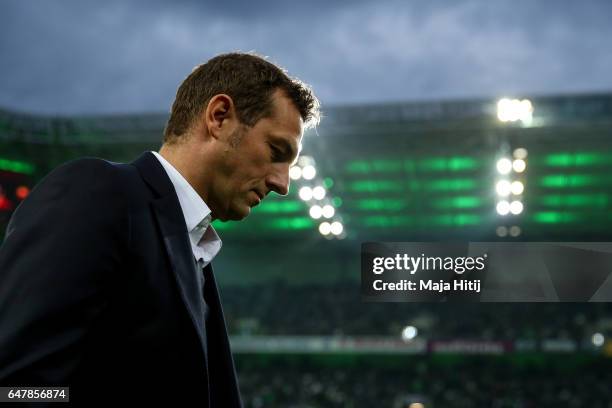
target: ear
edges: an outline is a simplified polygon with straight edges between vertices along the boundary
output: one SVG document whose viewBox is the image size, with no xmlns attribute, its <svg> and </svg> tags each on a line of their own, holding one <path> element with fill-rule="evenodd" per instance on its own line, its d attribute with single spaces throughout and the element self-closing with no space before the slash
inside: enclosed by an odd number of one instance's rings
<svg viewBox="0 0 612 408">
<path fill-rule="evenodd" d="M 205 125 L 208 130 L 209 135 L 216 139 L 222 138 L 227 135 L 231 134 L 238 123 L 238 119 L 236 113 L 234 103 L 231 97 L 225 94 L 217 94 L 211 98 L 207 106 L 204 119 Z"/>
</svg>

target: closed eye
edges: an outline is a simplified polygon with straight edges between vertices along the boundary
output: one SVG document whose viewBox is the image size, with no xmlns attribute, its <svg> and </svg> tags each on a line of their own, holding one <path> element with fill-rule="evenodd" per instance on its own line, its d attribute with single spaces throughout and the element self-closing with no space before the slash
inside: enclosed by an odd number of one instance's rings
<svg viewBox="0 0 612 408">
<path fill-rule="evenodd" d="M 267 142 L 272 150 L 273 156 L 273 160 L 277 162 L 285 162 L 290 164 L 295 161 L 299 152 L 298 146 L 294 146 L 290 141 L 294 138 L 291 136 L 276 136 L 269 133 Z"/>
<path fill-rule="evenodd" d="M 276 146 L 272 144 L 270 144 L 270 146 L 272 153 L 271 157 L 272 161 L 276 162 L 277 161 L 281 161 L 283 156 L 284 156 L 284 152 L 279 148 Z"/>
</svg>

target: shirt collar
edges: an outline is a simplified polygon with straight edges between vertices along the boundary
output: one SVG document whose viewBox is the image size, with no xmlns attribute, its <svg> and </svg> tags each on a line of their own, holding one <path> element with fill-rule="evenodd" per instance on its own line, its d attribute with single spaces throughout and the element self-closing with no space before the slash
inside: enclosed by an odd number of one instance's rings
<svg viewBox="0 0 612 408">
<path fill-rule="evenodd" d="M 181 174 L 166 160 L 156 152 L 152 152 L 161 163 L 169 177 L 175 189 L 184 217 L 193 254 L 196 261 L 201 262 L 200 267 L 208 265 L 220 250 L 222 245 L 222 242 L 211 224 L 212 216 L 210 209 L 199 195 Z"/>
<path fill-rule="evenodd" d="M 153 151 L 152 153 L 156 156 L 166 171 L 176 191 L 179 202 L 184 215 L 188 233 L 198 234 L 200 239 L 210 224 L 212 219 L 211 211 L 204 201 L 194 189 L 180 173 L 166 160 L 158 153 Z"/>
</svg>

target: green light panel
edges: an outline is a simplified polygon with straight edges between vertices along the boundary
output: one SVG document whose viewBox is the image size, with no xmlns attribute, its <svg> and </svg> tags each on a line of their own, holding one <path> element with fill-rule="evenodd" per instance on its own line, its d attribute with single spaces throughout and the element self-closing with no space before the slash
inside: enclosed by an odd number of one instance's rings
<svg viewBox="0 0 612 408">
<path fill-rule="evenodd" d="M 608 186 L 612 185 L 612 177 L 607 175 L 587 174 L 553 174 L 545 176 L 539 178 L 538 183 L 540 186 L 548 188 L 564 188 L 587 187 L 595 187 Z"/>
<path fill-rule="evenodd" d="M 433 201 L 432 206 L 436 208 L 443 209 L 456 209 L 477 208 L 482 207 L 484 200 L 479 197 L 471 196 L 458 196 L 456 197 L 451 197 L 435 200 Z"/>
<path fill-rule="evenodd" d="M 379 228 L 408 227 L 421 227 L 425 228 L 432 227 L 459 227 L 479 225 L 482 221 L 482 216 L 471 214 L 443 214 L 439 215 L 401 215 L 393 216 L 375 215 L 363 217 L 362 222 L 365 227 Z"/>
<path fill-rule="evenodd" d="M 358 210 L 375 211 L 399 211 L 404 209 L 410 205 L 409 201 L 404 199 L 359 199 L 352 202 L 352 206 Z"/>
<path fill-rule="evenodd" d="M 555 167 L 582 167 L 589 166 L 612 165 L 612 154 L 608 153 L 594 152 L 578 152 L 574 153 L 554 153 L 543 156 L 543 163 L 548 166 Z"/>
<path fill-rule="evenodd" d="M 405 191 L 405 183 L 401 181 L 381 180 L 360 180 L 349 183 L 348 190 L 354 192 L 400 192 Z"/>
<path fill-rule="evenodd" d="M 536 203 L 544 206 L 555 207 L 578 207 L 601 208 L 607 207 L 610 203 L 610 196 L 603 193 L 596 193 L 594 194 L 579 194 L 557 195 L 543 195 L 538 198 L 537 199 Z"/>
<path fill-rule="evenodd" d="M 426 191 L 434 192 L 439 191 L 455 191 L 468 190 L 475 189 L 478 185 L 477 180 L 472 178 L 451 178 L 447 179 L 440 179 L 422 182 L 422 189 Z"/>
<path fill-rule="evenodd" d="M 377 198 L 375 199 L 358 199 L 351 202 L 351 207 L 358 210 L 367 211 L 387 211 L 389 212 L 400 211 L 414 207 L 414 202 L 408 199 L 394 198 Z M 484 206 L 484 200 L 479 197 L 473 196 L 457 196 L 455 197 L 448 197 L 428 201 L 429 206 L 435 208 L 444 210 L 455 209 L 459 209 L 478 208 Z"/>
<path fill-rule="evenodd" d="M 397 159 L 393 160 L 385 159 L 363 160 L 357 160 L 349 161 L 345 167 L 345 171 L 350 174 L 392 173 L 399 173 L 404 171 L 411 172 L 417 171 L 428 172 L 437 172 L 446 171 L 457 172 L 476 169 L 482 167 L 483 161 L 469 156 L 453 156 L 451 157 L 434 157 L 419 159 Z"/>
<path fill-rule="evenodd" d="M 459 171 L 472 170 L 477 168 L 480 166 L 480 162 L 471 157 L 453 157 L 449 158 L 438 158 L 422 159 L 417 162 L 417 170 L 424 171 Z"/>
<path fill-rule="evenodd" d="M 267 217 L 263 220 L 255 221 L 255 219 L 251 219 L 243 223 L 237 222 L 225 222 L 217 221 L 213 222 L 214 228 L 219 231 L 230 231 L 237 230 L 253 232 L 254 228 L 258 230 L 294 230 L 315 229 L 315 222 L 309 217 L 296 216 L 294 217 L 276 217 L 271 219 Z"/>
<path fill-rule="evenodd" d="M 310 217 L 282 217 L 269 220 L 266 224 L 266 226 L 272 229 L 285 230 L 294 230 L 313 229 L 315 225 L 314 221 Z"/>
<path fill-rule="evenodd" d="M 472 190 L 483 184 L 478 182 L 478 180 L 473 178 L 444 178 L 442 179 L 433 179 L 421 181 L 413 180 L 406 181 L 404 180 L 360 180 L 348 183 L 347 187 L 348 191 L 356 193 L 363 193 L 367 192 L 371 193 L 388 192 L 386 193 L 411 192 L 418 192 L 422 191 L 429 192 L 440 192 L 453 191 Z"/>
<path fill-rule="evenodd" d="M 548 212 L 536 212 L 530 217 L 533 222 L 545 224 L 550 224 L 571 223 L 576 222 L 583 218 L 580 213 L 561 212 L 557 212 L 552 211 Z"/>
<path fill-rule="evenodd" d="M 287 200 L 283 201 L 264 201 L 260 206 L 253 208 L 253 214 L 262 213 L 268 214 L 285 213 L 292 213 L 301 211 L 305 211 L 305 206 L 302 201 L 294 200 Z"/>
<path fill-rule="evenodd" d="M 16 173 L 27 174 L 29 175 L 34 173 L 35 169 L 34 165 L 26 162 L 4 159 L 0 158 L 0 170 L 10 171 Z"/>
</svg>

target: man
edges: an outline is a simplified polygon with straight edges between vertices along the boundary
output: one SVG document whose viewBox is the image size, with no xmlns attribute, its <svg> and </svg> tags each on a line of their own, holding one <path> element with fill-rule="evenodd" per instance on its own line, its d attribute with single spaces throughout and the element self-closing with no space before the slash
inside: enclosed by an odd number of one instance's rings
<svg viewBox="0 0 612 408">
<path fill-rule="evenodd" d="M 59 167 L 39 183 L 12 216 L 0 254 L 0 386 L 70 386 L 71 402 L 106 405 L 120 401 L 149 402 L 189 401 L 191 406 L 238 407 L 241 403 L 222 310 L 210 262 L 222 246 L 211 220 L 241 220 L 272 191 L 286 196 L 289 185 L 289 169 L 300 149 L 303 129 L 318 120 L 318 101 L 307 87 L 262 58 L 250 54 L 234 53 L 221 55 L 196 68 L 179 87 L 164 134 L 164 142 L 159 152 L 146 152 L 131 164 L 117 164 L 98 159 L 80 159 Z"/>
</svg>

